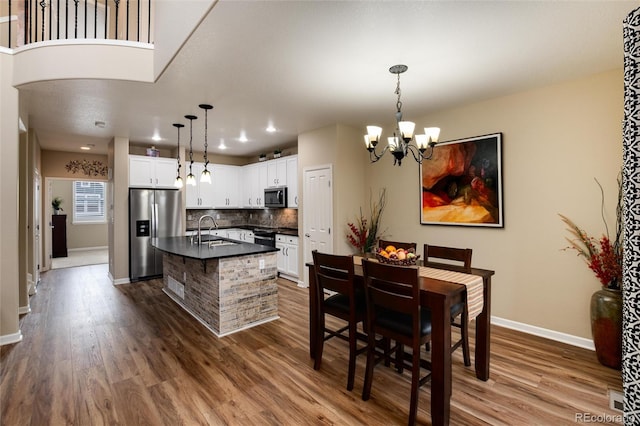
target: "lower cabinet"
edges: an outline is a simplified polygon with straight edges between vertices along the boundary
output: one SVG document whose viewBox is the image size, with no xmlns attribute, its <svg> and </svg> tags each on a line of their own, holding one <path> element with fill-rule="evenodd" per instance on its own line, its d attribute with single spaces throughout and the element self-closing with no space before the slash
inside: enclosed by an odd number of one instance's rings
<svg viewBox="0 0 640 426">
<path fill-rule="evenodd" d="M 293 279 L 298 278 L 299 274 L 298 269 L 298 237 L 281 234 L 276 234 L 276 248 L 280 249 L 277 255 L 277 268 L 283 278 Z"/>
<path fill-rule="evenodd" d="M 234 240 L 250 243 L 254 244 L 254 235 L 253 231 L 239 228 L 233 228 L 228 230 L 228 233 L 227 237 Z"/>
<path fill-rule="evenodd" d="M 53 258 L 64 257 L 68 256 L 67 246 L 67 242 L 66 223 L 67 215 L 53 215 L 51 223 L 52 233 L 52 254 L 51 254 Z"/>
</svg>

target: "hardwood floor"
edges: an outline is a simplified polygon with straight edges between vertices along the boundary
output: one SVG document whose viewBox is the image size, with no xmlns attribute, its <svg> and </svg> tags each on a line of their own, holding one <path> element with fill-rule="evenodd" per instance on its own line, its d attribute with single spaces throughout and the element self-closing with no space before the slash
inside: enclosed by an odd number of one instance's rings
<svg viewBox="0 0 640 426">
<path fill-rule="evenodd" d="M 163 294 L 160 280 L 113 286 L 107 278 L 107 264 L 75 268 L 53 270 L 43 274 L 38 291 L 31 299 L 32 313 L 21 317 L 22 343 L 0 347 L 0 424 L 5 425 L 117 424 L 126 425 L 237 425 L 300 425 L 304 424 L 375 425 L 406 424 L 410 383 L 408 371 L 401 375 L 381 365 L 376 368 L 370 401 L 361 401 L 365 356 L 358 357 L 354 391 L 346 391 L 347 344 L 335 338 L 326 343 L 321 370 L 315 372 L 308 351 L 308 321 L 307 290 L 280 279 L 280 320 L 218 339 Z M 583 413 L 602 420 L 599 424 L 621 424 L 621 413 L 608 409 L 608 389 L 621 390 L 620 372 L 599 365 L 593 352 L 493 326 L 491 379 L 485 383 L 476 379 L 472 369 L 463 366 L 461 350 L 454 355 L 451 425 L 573 425 Z M 428 385 L 421 389 L 418 411 L 418 424 L 430 424 L 429 404 L 430 390 Z"/>
</svg>

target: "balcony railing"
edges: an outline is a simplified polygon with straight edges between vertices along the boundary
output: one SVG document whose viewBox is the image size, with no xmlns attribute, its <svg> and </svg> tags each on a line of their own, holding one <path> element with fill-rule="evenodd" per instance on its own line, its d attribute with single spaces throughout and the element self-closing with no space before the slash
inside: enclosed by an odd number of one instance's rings
<svg viewBox="0 0 640 426">
<path fill-rule="evenodd" d="M 105 39 L 134 41 L 152 43 L 152 0 L 10 0 L 0 2 L 0 47 L 13 48 L 41 41 L 73 39 Z"/>
</svg>

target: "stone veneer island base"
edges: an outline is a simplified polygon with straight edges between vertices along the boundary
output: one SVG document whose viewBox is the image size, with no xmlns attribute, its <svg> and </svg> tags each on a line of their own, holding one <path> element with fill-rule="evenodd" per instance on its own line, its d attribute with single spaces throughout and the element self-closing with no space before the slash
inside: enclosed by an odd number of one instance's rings
<svg viewBox="0 0 640 426">
<path fill-rule="evenodd" d="M 197 259 L 165 252 L 163 257 L 164 291 L 168 296 L 198 320 L 216 335 L 220 337 L 267 322 L 278 319 L 277 256 L 276 251 L 232 257 Z"/>
</svg>

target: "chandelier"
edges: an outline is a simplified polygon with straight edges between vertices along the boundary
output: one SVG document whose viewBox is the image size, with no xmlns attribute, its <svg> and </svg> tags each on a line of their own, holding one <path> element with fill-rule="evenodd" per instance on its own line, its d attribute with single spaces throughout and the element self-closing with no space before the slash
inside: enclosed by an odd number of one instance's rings
<svg viewBox="0 0 640 426">
<path fill-rule="evenodd" d="M 415 123 L 408 121 L 403 121 L 400 82 L 400 74 L 404 73 L 409 68 L 405 65 L 395 65 L 389 68 L 389 72 L 397 75 L 397 84 L 395 92 L 397 96 L 396 109 L 396 127 L 392 137 L 388 137 L 388 144 L 379 154 L 375 151 L 382 133 L 382 128 L 377 126 L 367 126 L 367 133 L 364 137 L 366 148 L 370 154 L 371 163 L 378 162 L 386 152 L 390 151 L 394 157 L 394 165 L 401 166 L 402 159 L 411 153 L 416 162 L 421 164 L 423 160 L 432 158 L 433 150 L 438 141 L 440 129 L 436 127 L 424 128 L 425 134 L 414 135 Z M 414 142 L 413 146 L 410 142 Z"/>
</svg>

